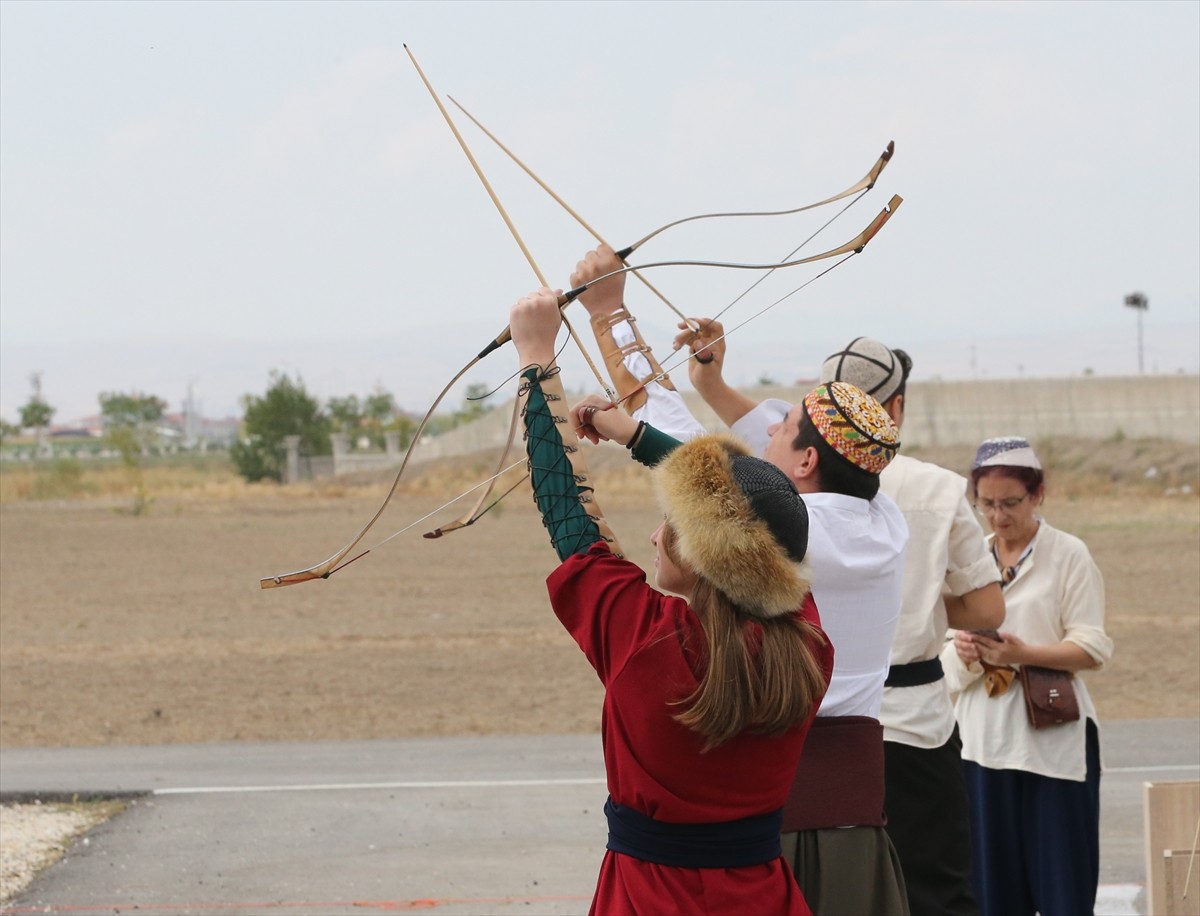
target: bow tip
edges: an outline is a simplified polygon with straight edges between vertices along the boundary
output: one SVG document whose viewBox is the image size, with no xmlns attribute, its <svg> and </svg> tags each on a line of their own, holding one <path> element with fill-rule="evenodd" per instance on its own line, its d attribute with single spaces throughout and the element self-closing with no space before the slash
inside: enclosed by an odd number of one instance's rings
<svg viewBox="0 0 1200 916">
<path fill-rule="evenodd" d="M 431 531 L 424 533 L 423 537 L 427 539 L 436 539 L 441 538 L 444 534 L 443 529 L 440 527 Z"/>
</svg>

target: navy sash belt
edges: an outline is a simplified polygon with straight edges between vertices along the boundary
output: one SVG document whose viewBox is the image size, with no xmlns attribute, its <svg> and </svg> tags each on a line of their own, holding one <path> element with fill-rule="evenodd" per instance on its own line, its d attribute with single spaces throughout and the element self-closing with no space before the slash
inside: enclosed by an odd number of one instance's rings
<svg viewBox="0 0 1200 916">
<path fill-rule="evenodd" d="M 935 682 L 943 678 L 944 674 L 943 668 L 939 657 L 936 656 L 930 659 L 899 665 L 891 665 L 885 683 L 885 687 L 913 687 Z"/>
<path fill-rule="evenodd" d="M 697 868 L 734 868 L 762 864 L 778 858 L 782 853 L 780 838 L 782 810 L 732 821 L 701 824 L 680 824 L 658 821 L 631 808 L 614 802 L 609 797 L 604 807 L 609 829 L 607 849 L 645 861 L 669 866 Z"/>
</svg>

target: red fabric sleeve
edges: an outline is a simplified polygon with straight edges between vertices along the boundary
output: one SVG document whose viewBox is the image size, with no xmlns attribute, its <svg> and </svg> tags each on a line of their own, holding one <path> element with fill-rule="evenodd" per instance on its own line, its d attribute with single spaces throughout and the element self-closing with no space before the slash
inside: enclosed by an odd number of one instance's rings
<svg viewBox="0 0 1200 916">
<path fill-rule="evenodd" d="M 580 647 L 606 687 L 621 671 L 630 659 L 651 637 L 654 630 L 687 605 L 683 599 L 662 594 L 647 584 L 645 572 L 634 564 L 613 555 L 603 541 L 593 545 L 587 553 L 570 556 L 548 577 L 547 584 L 551 605 L 557 617 Z"/>
</svg>

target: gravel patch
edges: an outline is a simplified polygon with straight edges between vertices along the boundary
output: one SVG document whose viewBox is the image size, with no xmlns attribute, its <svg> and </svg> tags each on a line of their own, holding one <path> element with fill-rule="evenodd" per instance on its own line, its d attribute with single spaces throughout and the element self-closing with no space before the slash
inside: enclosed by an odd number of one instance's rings
<svg viewBox="0 0 1200 916">
<path fill-rule="evenodd" d="M 8 902 L 28 886 L 38 872 L 61 859 L 76 839 L 122 810 L 124 805 L 113 800 L 72 804 L 17 804 L 0 806 L 0 903 Z M 88 843 L 85 836 L 81 842 Z"/>
</svg>

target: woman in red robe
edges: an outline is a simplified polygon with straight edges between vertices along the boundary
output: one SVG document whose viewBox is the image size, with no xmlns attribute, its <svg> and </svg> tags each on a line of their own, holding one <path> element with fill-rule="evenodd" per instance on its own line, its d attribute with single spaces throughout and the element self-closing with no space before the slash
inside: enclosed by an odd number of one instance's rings
<svg viewBox="0 0 1200 916">
<path fill-rule="evenodd" d="M 555 361 L 555 338 L 561 321 L 556 294 L 545 288 L 522 299 L 512 309 L 510 326 L 523 371 L 524 422 L 535 497 L 561 563 L 548 579 L 551 604 L 606 686 L 601 730 L 607 771 L 609 840 L 592 906 L 592 913 L 806 914 L 810 911 L 781 852 L 779 834 L 783 808 L 808 731 L 831 674 L 833 651 L 823 634 L 801 562 L 807 549 L 807 512 L 790 479 L 728 436 L 703 436 L 673 450 L 653 472 L 665 521 L 654 533 L 656 590 L 641 569 L 622 558 L 594 501 L 569 418 Z"/>
</svg>

